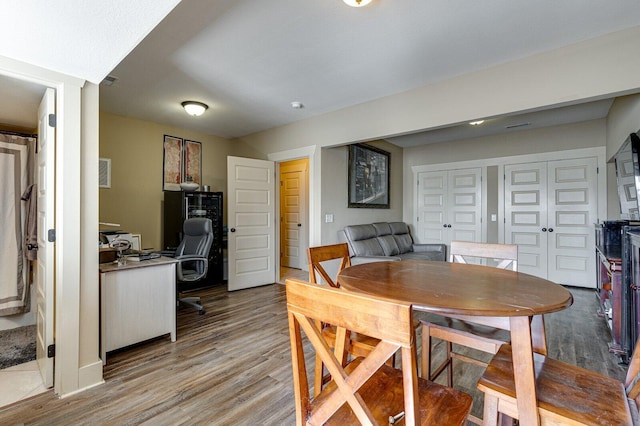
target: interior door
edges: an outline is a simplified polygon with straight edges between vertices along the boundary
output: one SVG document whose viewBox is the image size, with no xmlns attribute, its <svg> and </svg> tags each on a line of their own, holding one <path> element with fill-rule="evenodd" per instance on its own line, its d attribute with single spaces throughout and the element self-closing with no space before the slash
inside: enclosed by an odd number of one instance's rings
<svg viewBox="0 0 640 426">
<path fill-rule="evenodd" d="M 285 162 L 280 164 L 280 238 L 281 266 L 308 270 L 305 252 L 308 245 L 307 240 L 308 230 L 307 215 L 306 179 L 308 159 Z"/>
<path fill-rule="evenodd" d="M 276 278 L 275 269 L 276 252 L 275 239 L 275 168 L 273 162 L 239 157 L 228 157 L 227 173 L 228 213 L 228 289 L 232 291 L 274 283 Z"/>
<path fill-rule="evenodd" d="M 548 162 L 548 238 L 549 242 L 548 263 L 548 279 L 560 284 L 596 288 L 595 255 L 595 234 L 593 224 L 597 222 L 597 158 L 584 158 L 583 159 L 552 161 Z"/>
<path fill-rule="evenodd" d="M 549 233 L 547 231 L 547 174 L 546 163 L 533 163 L 510 165 L 505 166 L 505 244 L 518 244 L 518 271 L 544 278 L 547 278 L 547 241 Z"/>
<path fill-rule="evenodd" d="M 448 179 L 446 171 L 437 171 L 433 172 L 424 172 L 418 173 L 418 199 L 417 238 L 420 243 L 436 243 L 449 244 L 447 228 L 447 210 L 446 199 Z"/>
<path fill-rule="evenodd" d="M 418 174 L 418 238 L 421 243 L 437 243 L 450 244 L 451 240 L 481 242 L 482 232 L 481 178 L 482 172 L 481 167 L 446 171 L 422 172 Z"/>
<path fill-rule="evenodd" d="M 55 144 L 55 128 L 49 125 L 49 117 L 55 113 L 55 90 L 48 88 L 42 100 L 38 112 L 38 140 L 37 165 L 37 213 L 38 237 L 36 288 L 36 322 L 37 328 L 36 359 L 46 387 L 53 387 L 54 357 L 48 357 L 47 348 L 54 343 L 54 244 L 48 240 L 48 231 L 55 228 L 54 212 Z"/>
<path fill-rule="evenodd" d="M 448 172 L 448 188 L 447 201 L 448 219 L 449 241 L 456 241 L 479 242 L 482 236 L 481 173 L 481 168 L 472 168 L 468 169 L 453 170 Z"/>
</svg>

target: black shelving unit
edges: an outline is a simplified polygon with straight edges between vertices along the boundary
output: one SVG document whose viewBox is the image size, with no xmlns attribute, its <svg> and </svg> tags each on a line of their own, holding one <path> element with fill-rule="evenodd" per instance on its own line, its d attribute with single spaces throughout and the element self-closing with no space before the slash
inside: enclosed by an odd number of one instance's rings
<svg viewBox="0 0 640 426">
<path fill-rule="evenodd" d="M 223 282 L 223 192 L 192 192 L 164 191 L 163 250 L 175 250 L 182 239 L 182 228 L 184 220 L 189 218 L 200 217 L 212 219 L 214 237 L 209 256 L 208 276 L 203 280 L 190 286 L 180 286 L 184 290 L 195 289 L 218 284 Z"/>
</svg>

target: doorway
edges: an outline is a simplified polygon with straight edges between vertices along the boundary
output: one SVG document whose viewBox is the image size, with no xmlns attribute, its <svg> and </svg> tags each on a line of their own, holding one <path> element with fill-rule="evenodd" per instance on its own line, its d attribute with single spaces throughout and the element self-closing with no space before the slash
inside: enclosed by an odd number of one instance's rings
<svg viewBox="0 0 640 426">
<path fill-rule="evenodd" d="M 21 249 L 19 253 L 23 268 L 22 279 L 18 280 L 18 297 L 5 287 L 3 294 L 7 295 L 3 300 L 3 316 L 0 316 L 0 331 L 4 356 L 0 365 L 0 406 L 4 406 L 38 394 L 47 390 L 36 359 L 37 335 L 36 329 L 37 315 L 37 297 L 36 284 L 38 276 L 37 268 L 31 268 L 28 264 L 23 248 L 19 245 Z M 7 76 L 0 74 L 0 96 L 3 100 L 0 106 L 0 130 L 4 143 L 27 146 L 29 151 L 35 152 L 36 136 L 38 125 L 38 104 L 47 90 L 44 85 Z M 31 183 L 37 183 L 37 175 L 34 170 L 36 159 L 34 153 L 30 155 L 24 175 L 26 179 L 10 193 L 3 191 L 3 198 L 0 202 L 11 205 L 14 197 L 17 197 L 16 211 L 20 211 L 16 218 L 21 228 L 16 227 L 20 235 L 20 242 L 24 232 L 26 209 L 25 203 L 19 200 Z M 5 150 L 7 156 L 12 152 L 18 152 L 17 148 Z M 33 199 L 37 195 L 31 191 L 28 195 Z M 3 162 L 3 168 L 12 163 Z M 10 250 L 12 254 L 17 247 L 13 247 Z M 10 252 L 6 246 L 1 249 Z"/>
<path fill-rule="evenodd" d="M 303 158 L 279 163 L 279 215 L 280 235 L 279 257 L 280 269 L 279 282 L 284 282 L 285 277 L 295 277 L 306 279 L 308 274 L 308 268 L 306 254 L 306 250 L 309 245 L 309 158 Z"/>
</svg>

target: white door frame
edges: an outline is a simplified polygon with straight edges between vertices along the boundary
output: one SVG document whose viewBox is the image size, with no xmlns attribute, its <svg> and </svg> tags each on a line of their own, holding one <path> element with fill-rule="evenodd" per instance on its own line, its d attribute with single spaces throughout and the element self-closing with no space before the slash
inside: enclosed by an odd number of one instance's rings
<svg viewBox="0 0 640 426">
<path fill-rule="evenodd" d="M 279 163 L 304 158 L 309 158 L 308 185 L 308 214 L 309 227 L 308 243 L 310 247 L 319 244 L 321 240 L 321 224 L 319 219 L 321 216 L 321 180 L 320 176 L 321 164 L 321 150 L 318 150 L 316 145 L 310 146 L 268 154 L 268 160 L 276 162 L 276 175 L 279 176 Z M 280 224 L 278 219 L 276 226 L 276 247 L 280 248 Z M 279 274 L 280 266 L 280 257 L 275 255 L 276 263 L 276 273 Z M 276 199 L 280 200 L 280 190 L 279 185 L 276 185 Z M 276 217 L 280 217 L 280 208 L 279 203 L 276 203 Z"/>
<path fill-rule="evenodd" d="M 81 215 L 81 209 L 92 209 L 91 213 L 97 213 L 98 187 L 88 188 L 82 186 L 83 178 L 81 174 L 83 161 L 81 153 L 88 148 L 82 144 L 82 95 L 81 91 L 86 81 L 8 58 L 0 56 L 0 74 L 9 77 L 42 85 L 56 90 L 56 174 L 55 191 L 56 205 L 55 209 L 56 227 L 56 245 L 54 262 L 55 268 L 55 325 L 56 347 L 54 365 L 54 392 L 62 397 L 102 382 L 102 370 L 96 367 L 98 359 L 97 344 L 88 350 L 89 356 L 83 353 L 81 343 L 81 321 L 84 326 L 96 324 L 96 330 L 86 330 L 97 335 L 98 309 L 87 307 L 81 312 L 81 262 L 97 254 L 97 246 L 89 247 L 81 244 L 81 237 L 87 230 L 98 229 L 98 219 L 86 221 L 89 215 Z M 86 274 L 82 282 L 83 292 L 97 295 L 98 280 L 96 259 L 93 279 Z M 90 200 L 89 205 L 84 204 L 87 200 L 81 199 L 86 194 Z M 97 138 L 89 142 L 97 144 Z"/>
</svg>

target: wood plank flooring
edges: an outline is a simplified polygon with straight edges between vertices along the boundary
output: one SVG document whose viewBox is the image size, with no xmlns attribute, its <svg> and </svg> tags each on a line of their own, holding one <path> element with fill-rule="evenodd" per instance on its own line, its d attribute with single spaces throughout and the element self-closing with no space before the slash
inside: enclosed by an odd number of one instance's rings
<svg viewBox="0 0 640 426">
<path fill-rule="evenodd" d="M 63 399 L 57 399 L 51 391 L 0 410 L 0 424 L 51 425 L 109 424 L 126 425 L 293 425 L 295 421 L 289 341 L 284 290 L 283 286 L 276 284 L 253 289 L 229 292 L 222 286 L 200 292 L 207 314 L 200 317 L 193 309 L 181 308 L 178 313 L 177 342 L 171 343 L 168 336 L 110 354 L 104 372 L 105 384 Z M 594 370 L 622 380 L 626 371 L 607 350 L 609 333 L 603 320 L 596 316 L 596 300 L 592 290 L 570 288 L 575 298 L 575 304 L 567 310 L 546 316 L 550 356 Z M 475 389 L 475 383 L 480 373 L 458 363 L 454 380 L 461 389 L 471 393 L 478 401 L 482 394 Z M 481 413 L 480 408 L 474 404 L 474 412 Z M 313 362 L 309 359 L 309 372 Z"/>
</svg>

